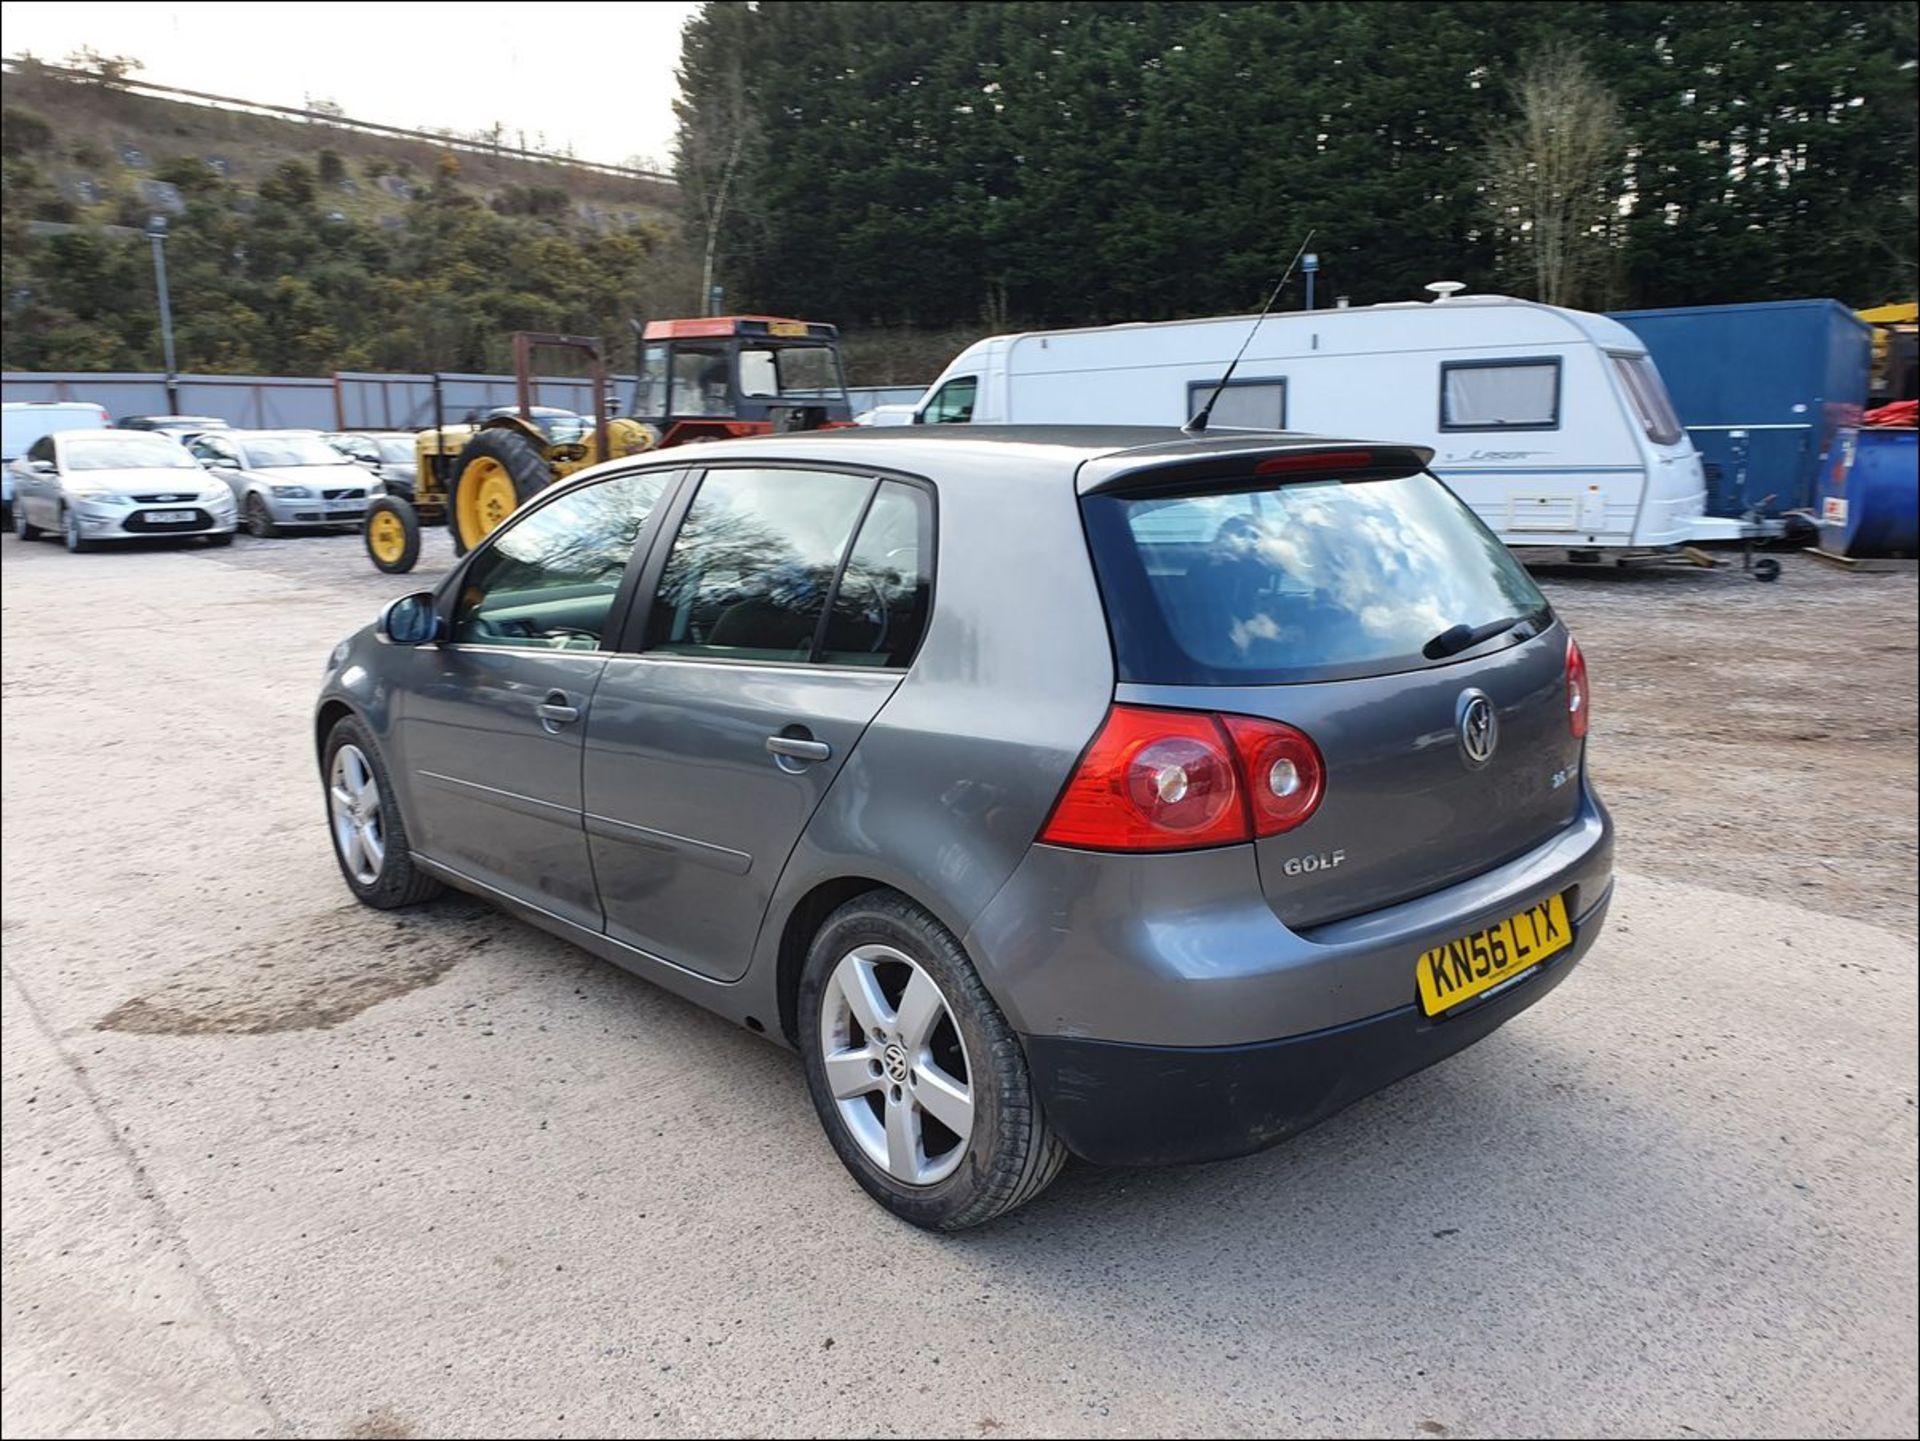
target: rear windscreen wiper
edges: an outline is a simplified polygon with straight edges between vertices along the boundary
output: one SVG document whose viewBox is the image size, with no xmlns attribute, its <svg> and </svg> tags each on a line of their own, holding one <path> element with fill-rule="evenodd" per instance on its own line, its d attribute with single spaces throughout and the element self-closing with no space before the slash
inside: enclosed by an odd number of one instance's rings
<svg viewBox="0 0 1920 1441">
<path fill-rule="evenodd" d="M 1535 618 L 1532 614 L 1512 616 L 1475 626 L 1457 624 L 1435 636 L 1424 645 L 1422 653 L 1425 658 L 1435 660 L 1456 654 L 1488 640 L 1504 634 Z"/>
</svg>

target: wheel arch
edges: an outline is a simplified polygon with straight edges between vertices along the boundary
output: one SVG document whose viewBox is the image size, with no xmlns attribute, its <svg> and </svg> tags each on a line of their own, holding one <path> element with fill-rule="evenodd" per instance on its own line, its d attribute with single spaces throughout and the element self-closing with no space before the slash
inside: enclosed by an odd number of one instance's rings
<svg viewBox="0 0 1920 1441">
<path fill-rule="evenodd" d="M 800 897 L 784 917 L 777 949 L 776 986 L 780 1032 L 789 1045 L 798 1046 L 798 991 L 808 949 L 828 916 L 842 905 L 862 895 L 883 890 L 901 894 L 918 906 L 922 903 L 896 886 L 870 876 L 846 875 L 820 881 Z"/>
<path fill-rule="evenodd" d="M 359 716 L 357 712 L 344 701 L 336 697 L 330 697 L 321 704 L 315 715 L 315 748 L 316 762 L 324 767 L 325 747 L 327 738 L 333 729 L 342 719 Z"/>
</svg>

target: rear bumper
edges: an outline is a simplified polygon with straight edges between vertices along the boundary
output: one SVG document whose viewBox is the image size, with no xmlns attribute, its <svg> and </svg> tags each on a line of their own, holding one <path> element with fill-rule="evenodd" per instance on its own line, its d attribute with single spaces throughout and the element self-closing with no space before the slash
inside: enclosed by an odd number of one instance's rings
<svg viewBox="0 0 1920 1441">
<path fill-rule="evenodd" d="M 1150 1165 L 1226 1159 L 1268 1148 L 1324 1120 L 1348 1106 L 1471 1045 L 1544 997 L 1570 973 L 1600 932 L 1613 893 L 1610 880 L 1576 921 L 1572 946 L 1475 1005 L 1433 1020 L 1412 1004 L 1352 1023 L 1274 1041 L 1219 1047 L 1166 1047 L 1048 1035 L 1024 1037 L 1032 1078 L 1049 1122 L 1075 1156 L 1102 1165 Z"/>
</svg>

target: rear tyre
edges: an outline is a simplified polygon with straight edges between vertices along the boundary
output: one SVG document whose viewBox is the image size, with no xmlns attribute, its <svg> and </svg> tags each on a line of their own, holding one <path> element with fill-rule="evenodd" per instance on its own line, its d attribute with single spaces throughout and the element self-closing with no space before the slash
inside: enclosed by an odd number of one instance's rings
<svg viewBox="0 0 1920 1441">
<path fill-rule="evenodd" d="M 273 519 L 262 497 L 257 494 L 249 494 L 245 506 L 245 522 L 248 533 L 255 538 L 271 538 L 279 534 L 279 527 Z"/>
<path fill-rule="evenodd" d="M 12 522 L 15 535 L 20 541 L 34 541 L 40 539 L 44 533 L 40 527 L 34 525 L 27 520 L 23 503 L 16 503 L 13 508 Z"/>
<path fill-rule="evenodd" d="M 444 887 L 414 865 L 389 774 L 368 730 L 356 717 L 345 717 L 333 726 L 323 748 L 323 782 L 330 834 L 336 859 L 348 886 L 362 903 L 383 910 L 416 904 L 436 896 Z"/>
<path fill-rule="evenodd" d="M 951 931 L 898 893 L 881 889 L 855 898 L 829 916 L 810 948 L 799 987 L 798 1027 L 809 1090 L 830 1143 L 861 1186 L 879 1203 L 912 1225 L 951 1232 L 987 1222 L 1029 1201 L 1053 1181 L 1067 1158 L 1035 1099 L 1022 1048 Z"/>
<path fill-rule="evenodd" d="M 518 506 L 551 484 L 555 476 L 541 448 L 520 431 L 498 427 L 480 431 L 469 440 L 458 457 L 449 500 L 449 516 L 459 552 L 471 549 L 500 525 Z"/>
<path fill-rule="evenodd" d="M 370 507 L 363 530 L 363 540 L 369 556 L 376 568 L 385 573 L 396 574 L 412 571 L 419 557 L 422 538 L 418 512 L 409 501 L 395 496 L 387 496 L 375 500 Z"/>
<path fill-rule="evenodd" d="M 94 548 L 94 543 L 82 537 L 78 518 L 71 508 L 63 508 L 62 513 L 62 538 L 67 550 L 72 553 L 82 553 L 90 551 Z"/>
</svg>

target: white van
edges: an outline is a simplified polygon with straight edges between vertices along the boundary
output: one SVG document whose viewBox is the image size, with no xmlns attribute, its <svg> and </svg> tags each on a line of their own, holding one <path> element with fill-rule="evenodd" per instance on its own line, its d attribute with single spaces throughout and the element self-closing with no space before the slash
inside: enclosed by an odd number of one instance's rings
<svg viewBox="0 0 1920 1441">
<path fill-rule="evenodd" d="M 10 523 L 13 497 L 12 462 L 43 436 L 64 430 L 105 428 L 112 425 L 107 410 L 95 402 L 0 402 L 0 504 Z"/>
<path fill-rule="evenodd" d="M 1417 443 L 1434 448 L 1433 469 L 1509 546 L 1644 549 L 1742 537 L 1742 521 L 1707 516 L 1703 468 L 1644 345 L 1630 330 L 1606 317 L 1502 296 L 1270 314 L 1260 325 L 1210 417 L 1210 428 L 1279 429 Z M 949 364 L 916 407 L 913 423 L 1094 423 L 1183 424 L 1202 406 L 1254 324 L 1251 315 L 996 336 L 974 343 Z"/>
</svg>

